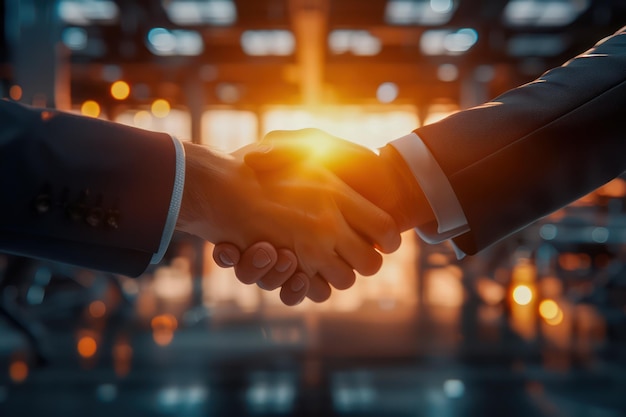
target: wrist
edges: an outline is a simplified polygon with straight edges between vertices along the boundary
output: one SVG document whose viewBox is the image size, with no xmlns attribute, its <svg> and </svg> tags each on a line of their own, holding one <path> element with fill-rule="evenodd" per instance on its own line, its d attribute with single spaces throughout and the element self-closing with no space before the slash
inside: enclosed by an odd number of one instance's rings
<svg viewBox="0 0 626 417">
<path fill-rule="evenodd" d="M 404 159 L 393 146 L 387 145 L 380 149 L 380 157 L 389 168 L 392 175 L 394 184 L 397 188 L 398 198 L 394 209 L 395 219 L 401 231 L 412 229 L 421 225 L 431 223 L 435 220 L 435 216 L 421 187 L 412 173 L 409 167 Z"/>
<path fill-rule="evenodd" d="M 188 233 L 200 236 L 209 241 L 213 241 L 214 232 L 211 221 L 214 216 L 211 215 L 215 209 L 212 204 L 211 194 L 217 194 L 224 180 L 228 176 L 227 172 L 229 167 L 228 155 L 222 155 L 212 151 L 208 147 L 191 143 L 185 141 L 185 181 L 179 216 L 177 220 L 176 229 Z"/>
</svg>

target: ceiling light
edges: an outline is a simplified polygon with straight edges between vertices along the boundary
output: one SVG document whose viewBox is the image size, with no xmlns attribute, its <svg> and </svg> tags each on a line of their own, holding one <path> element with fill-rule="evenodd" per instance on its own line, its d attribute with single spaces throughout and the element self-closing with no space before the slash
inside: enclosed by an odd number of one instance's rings
<svg viewBox="0 0 626 417">
<path fill-rule="evenodd" d="M 386 5 L 385 16 L 386 21 L 390 24 L 397 25 L 441 25 L 449 22 L 457 6 L 456 1 L 452 0 L 389 0 Z"/>
<path fill-rule="evenodd" d="M 458 55 L 466 52 L 476 44 L 478 40 L 478 34 L 476 30 L 471 28 L 464 28 L 456 31 L 448 30 L 428 30 L 423 33 L 420 42 L 421 51 L 426 55 Z"/>
<path fill-rule="evenodd" d="M 114 23 L 118 21 L 119 11 L 118 7 L 114 1 L 110 0 L 60 0 L 58 7 L 58 15 L 65 23 L 79 25 L 85 25 L 96 22 L 99 23 Z"/>
<path fill-rule="evenodd" d="M 256 56 L 285 56 L 293 54 L 295 47 L 295 39 L 291 31 L 284 30 L 248 30 L 243 33 L 241 37 L 241 45 L 243 50 L 247 55 Z"/>
<path fill-rule="evenodd" d="M 457 80 L 459 75 L 459 70 L 457 66 L 453 64 L 441 64 L 437 69 L 437 76 L 439 80 L 446 82 L 451 82 Z"/>
<path fill-rule="evenodd" d="M 231 0 L 163 0 L 164 6 L 169 19 L 173 22 L 180 25 L 194 25 L 207 24 L 225 26 L 235 24 L 237 17 L 237 12 L 235 3 Z"/>
<path fill-rule="evenodd" d="M 573 22 L 585 11 L 590 7 L 590 0 L 510 0 L 506 6 L 503 13 L 504 19 L 507 24 L 511 26 L 553 26 L 557 27 L 567 25 Z"/>
<path fill-rule="evenodd" d="M 63 30 L 62 34 L 62 38 L 63 42 L 69 49 L 74 50 L 80 50 L 84 49 L 87 45 L 88 39 L 87 31 L 83 28 L 79 27 L 68 27 Z"/>
<path fill-rule="evenodd" d="M 377 90 L 377 99 L 382 103 L 390 103 L 394 101 L 398 97 L 399 91 L 398 85 L 392 82 L 386 82 L 381 84 L 380 84 Z"/>
<path fill-rule="evenodd" d="M 202 37 L 198 32 L 187 30 L 170 30 L 163 28 L 154 28 L 149 31 L 147 38 L 147 45 L 149 50 L 156 55 L 163 56 L 183 55 L 184 56 L 195 56 L 199 55 L 203 52 L 204 48 Z"/>
<path fill-rule="evenodd" d="M 328 46 L 332 53 L 337 54 L 350 53 L 359 56 L 370 56 L 377 55 L 382 50 L 382 43 L 380 39 L 369 32 L 364 30 L 334 30 L 329 34 L 328 41 Z"/>
</svg>

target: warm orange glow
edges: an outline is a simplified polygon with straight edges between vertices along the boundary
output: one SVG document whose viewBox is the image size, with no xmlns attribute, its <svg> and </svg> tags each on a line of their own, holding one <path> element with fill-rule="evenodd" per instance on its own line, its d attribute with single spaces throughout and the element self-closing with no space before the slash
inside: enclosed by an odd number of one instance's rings
<svg viewBox="0 0 626 417">
<path fill-rule="evenodd" d="M 84 358 L 90 358 L 96 353 L 97 349 L 97 344 L 94 338 L 89 336 L 85 336 L 80 338 L 77 344 L 77 350 L 80 356 Z"/>
<path fill-rule="evenodd" d="M 459 110 L 457 103 L 442 102 L 431 105 L 428 110 L 428 115 L 424 121 L 424 125 L 432 124 L 441 120 L 455 113 Z"/>
<path fill-rule="evenodd" d="M 568 252 L 560 254 L 558 258 L 559 266 L 563 269 L 567 271 L 585 270 L 591 267 L 591 259 L 588 254 L 580 253 L 570 253 Z"/>
<path fill-rule="evenodd" d="M 104 316 L 106 313 L 106 306 L 103 301 L 97 300 L 90 303 L 89 308 L 89 313 L 92 317 L 96 318 L 100 318 Z"/>
<path fill-rule="evenodd" d="M 162 346 L 166 346 L 170 344 L 173 339 L 174 333 L 173 331 L 163 330 L 156 331 L 156 329 L 153 333 L 153 339 L 157 345 Z"/>
<path fill-rule="evenodd" d="M 118 377 L 126 376 L 130 371 L 131 367 L 131 363 L 133 352 L 132 348 L 126 340 L 122 340 L 114 345 L 113 350 L 113 363 L 115 372 Z"/>
<path fill-rule="evenodd" d="M 547 324 L 554 326 L 561 324 L 563 320 L 564 316 L 563 310 L 559 309 L 556 316 L 554 318 L 548 319 L 546 318 L 545 320 Z"/>
<path fill-rule="evenodd" d="M 533 293 L 530 287 L 526 285 L 519 285 L 514 288 L 512 294 L 513 300 L 520 305 L 527 305 L 532 301 L 533 297 Z"/>
<path fill-rule="evenodd" d="M 464 291 L 461 279 L 463 274 L 459 275 L 459 271 L 453 264 L 442 268 L 434 268 L 427 271 L 424 277 L 425 281 L 425 295 L 428 305 L 448 307 L 458 307 L 462 305 L 464 298 Z"/>
<path fill-rule="evenodd" d="M 371 149 L 376 149 L 382 147 L 392 138 L 401 136 L 420 126 L 416 111 L 413 107 L 395 106 L 382 110 L 377 107 L 355 106 L 326 106 L 315 108 L 277 107 L 269 110 L 262 115 L 261 126 L 261 133 L 265 134 L 273 130 L 295 130 L 314 127 L 338 137 L 355 142 Z"/>
<path fill-rule="evenodd" d="M 99 116 L 101 111 L 100 106 L 98 103 L 92 100 L 87 100 L 82 104 L 81 109 L 81 114 L 85 116 L 93 117 L 97 117 Z"/>
<path fill-rule="evenodd" d="M 151 108 L 152 113 L 155 117 L 160 118 L 164 118 L 168 116 L 171 108 L 170 104 L 167 100 L 161 99 L 157 99 L 152 103 Z"/>
<path fill-rule="evenodd" d="M 111 86 L 110 90 L 112 97 L 118 100 L 123 100 L 129 97 L 130 91 L 130 86 L 125 82 L 121 80 L 114 82 Z"/>
<path fill-rule="evenodd" d="M 495 281 L 488 278 L 479 278 L 476 283 L 476 289 L 479 295 L 483 300 L 486 304 L 494 306 L 499 304 L 505 298 L 506 294 L 506 290 L 502 285 Z"/>
<path fill-rule="evenodd" d="M 175 330 L 178 324 L 176 317 L 170 314 L 164 314 L 162 315 L 158 315 L 154 317 L 151 321 L 151 325 L 153 330 L 164 329 Z"/>
<path fill-rule="evenodd" d="M 11 99 L 16 100 L 16 101 L 21 99 L 23 94 L 22 88 L 18 85 L 14 85 L 10 87 L 9 94 L 11 98 Z"/>
<path fill-rule="evenodd" d="M 202 143 L 224 152 L 232 152 L 244 146 L 257 140 L 259 132 L 258 122 L 256 114 L 250 111 L 218 109 L 203 112 L 201 123 L 202 127 Z"/>
<path fill-rule="evenodd" d="M 173 339 L 174 333 L 178 325 L 177 320 L 173 315 L 169 314 L 164 314 L 156 316 L 152 319 L 151 324 L 153 331 L 153 339 L 157 345 L 161 346 L 165 346 L 171 343 Z"/>
<path fill-rule="evenodd" d="M 25 381 L 28 376 L 29 370 L 28 365 L 24 361 L 20 360 L 16 360 L 11 363 L 9 367 L 9 375 L 12 381 L 19 383 Z"/>
<path fill-rule="evenodd" d="M 603 186 L 597 190 L 598 194 L 608 197 L 615 198 L 620 198 L 626 196 L 626 181 L 620 178 L 616 178 Z"/>
<path fill-rule="evenodd" d="M 512 272 L 512 278 L 513 282 L 518 283 L 531 283 L 535 281 L 536 277 L 536 270 L 534 264 L 527 259 L 523 258 L 518 261 L 514 268 Z"/>
<path fill-rule="evenodd" d="M 150 112 L 143 110 L 136 112 L 133 118 L 133 124 L 137 127 L 146 129 L 150 129 L 152 125 L 152 116 Z"/>
<path fill-rule="evenodd" d="M 541 302 L 539 306 L 539 312 L 542 317 L 547 320 L 555 319 L 560 313 L 560 309 L 558 305 L 555 301 L 550 299 L 546 299 Z"/>
</svg>

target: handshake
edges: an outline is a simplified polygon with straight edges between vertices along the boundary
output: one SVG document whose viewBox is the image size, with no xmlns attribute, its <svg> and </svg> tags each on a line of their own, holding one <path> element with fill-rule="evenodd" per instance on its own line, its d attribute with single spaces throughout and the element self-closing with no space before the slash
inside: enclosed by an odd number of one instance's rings
<svg viewBox="0 0 626 417">
<path fill-rule="evenodd" d="M 355 283 L 355 271 L 363 275 L 372 275 L 381 268 L 382 258 L 379 252 L 390 253 L 399 248 L 401 232 L 431 221 L 433 215 L 419 186 L 404 161 L 391 146 L 383 147 L 378 154 L 366 148 L 313 129 L 271 132 L 260 142 L 249 145 L 231 154 L 218 154 L 203 146 L 186 143 L 185 186 L 177 229 L 216 243 L 213 258 L 221 267 L 234 267 L 237 277 L 246 284 L 256 283 L 265 290 L 281 288 L 280 299 L 287 305 L 299 304 L 306 296 L 317 303 L 330 297 L 332 287 L 340 290 L 350 288 Z"/>
</svg>

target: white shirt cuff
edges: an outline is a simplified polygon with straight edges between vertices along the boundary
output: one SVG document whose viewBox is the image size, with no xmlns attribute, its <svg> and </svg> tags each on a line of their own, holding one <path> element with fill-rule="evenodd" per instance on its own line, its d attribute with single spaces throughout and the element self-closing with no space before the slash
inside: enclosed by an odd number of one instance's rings
<svg viewBox="0 0 626 417">
<path fill-rule="evenodd" d="M 469 231 L 469 227 L 461 206 L 445 174 L 433 156 L 420 137 L 415 132 L 390 142 L 406 162 L 417 181 L 420 185 L 434 213 L 437 224 L 424 225 L 416 229 L 419 236 L 427 243 L 438 243 Z"/>
<path fill-rule="evenodd" d="M 185 167 L 185 154 L 183 145 L 176 137 L 171 136 L 175 146 L 176 165 L 175 178 L 169 210 L 162 236 L 158 251 L 152 257 L 150 263 L 155 264 L 161 261 L 168 247 L 174 232 L 181 205 L 184 187 Z"/>
</svg>

